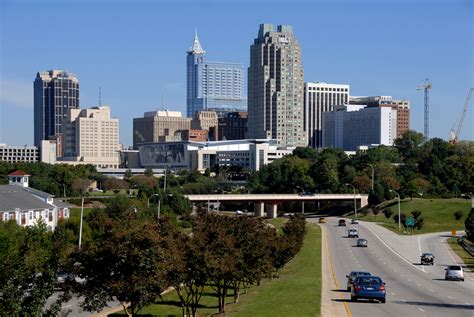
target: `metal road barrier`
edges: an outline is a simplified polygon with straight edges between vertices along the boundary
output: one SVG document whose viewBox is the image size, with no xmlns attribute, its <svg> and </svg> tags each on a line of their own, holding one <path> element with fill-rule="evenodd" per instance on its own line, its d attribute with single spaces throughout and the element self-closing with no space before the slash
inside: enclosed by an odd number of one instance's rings
<svg viewBox="0 0 474 317">
<path fill-rule="evenodd" d="M 464 236 L 458 239 L 458 243 L 472 256 L 474 256 L 474 247 L 466 242 Z"/>
</svg>

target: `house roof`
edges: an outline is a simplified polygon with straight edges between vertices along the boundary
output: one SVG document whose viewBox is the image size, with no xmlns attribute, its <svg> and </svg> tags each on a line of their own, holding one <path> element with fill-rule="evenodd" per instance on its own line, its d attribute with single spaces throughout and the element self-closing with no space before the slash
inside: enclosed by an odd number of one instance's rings
<svg viewBox="0 0 474 317">
<path fill-rule="evenodd" d="M 30 176 L 32 175 L 28 174 L 25 172 L 21 170 L 17 170 L 9 174 L 7 175 L 9 176 Z"/>
<path fill-rule="evenodd" d="M 49 209 L 53 208 L 53 206 L 44 202 L 44 201 L 25 190 L 25 188 L 15 185 L 0 185 L 0 211 L 12 211 L 18 208 L 22 210 L 43 209 Z"/>
</svg>

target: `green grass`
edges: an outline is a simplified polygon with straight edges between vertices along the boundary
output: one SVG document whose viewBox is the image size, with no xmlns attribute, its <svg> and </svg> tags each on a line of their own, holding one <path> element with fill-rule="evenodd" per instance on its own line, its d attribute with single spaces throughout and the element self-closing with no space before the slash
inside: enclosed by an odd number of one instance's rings
<svg viewBox="0 0 474 317">
<path fill-rule="evenodd" d="M 421 216 L 424 220 L 424 225 L 421 230 L 414 229 L 413 233 L 417 234 L 435 232 L 450 231 L 453 229 L 460 230 L 464 230 L 464 222 L 471 208 L 471 201 L 462 199 L 418 199 L 405 199 L 401 201 L 401 212 L 411 218 L 411 211 L 418 210 L 422 212 Z M 383 226 L 393 231 L 398 233 L 398 224 L 393 220 L 393 216 L 398 214 L 398 205 L 396 199 L 386 205 L 393 211 L 392 217 L 388 220 L 381 211 L 378 215 L 368 215 L 358 217 L 362 220 L 382 223 Z M 464 214 L 460 220 L 455 220 L 454 213 L 459 210 Z"/>
<path fill-rule="evenodd" d="M 238 304 L 233 304 L 233 295 L 230 291 L 226 306 L 226 316 L 320 316 L 321 296 L 321 231 L 317 225 L 308 223 L 304 244 L 299 254 L 280 271 L 279 277 L 271 280 L 263 280 L 260 286 L 251 286 L 246 294 L 242 294 Z M 140 311 L 139 315 L 168 316 L 182 316 L 178 298 L 174 291 L 163 296 L 162 303 L 149 306 Z M 211 289 L 207 289 L 200 302 L 203 307 L 198 309 L 198 316 L 208 316 L 217 313 L 217 300 Z M 281 226 L 286 219 L 277 218 L 269 221 L 277 226 Z"/>
<path fill-rule="evenodd" d="M 463 261 L 466 267 L 470 269 L 472 271 L 474 271 L 474 257 L 469 254 L 457 241 L 457 238 L 450 238 L 449 237 L 448 242 L 452 249 Z"/>
</svg>

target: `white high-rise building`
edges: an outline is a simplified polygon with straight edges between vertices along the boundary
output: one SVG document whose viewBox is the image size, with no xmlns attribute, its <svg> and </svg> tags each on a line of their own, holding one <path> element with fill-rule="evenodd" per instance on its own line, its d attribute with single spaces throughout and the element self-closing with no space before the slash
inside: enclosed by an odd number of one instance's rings
<svg viewBox="0 0 474 317">
<path fill-rule="evenodd" d="M 397 109 L 390 107 L 367 107 L 364 105 L 344 105 L 337 106 L 331 111 L 323 113 L 322 132 L 322 146 L 326 147 L 343 149 L 345 151 L 355 151 L 360 146 L 383 145 L 391 146 L 397 136 Z"/>
<path fill-rule="evenodd" d="M 60 161 L 61 163 L 78 164 L 91 164 L 103 168 L 119 168 L 119 152 L 120 148 L 119 139 L 119 119 L 110 117 L 110 107 L 103 106 L 86 109 L 69 109 L 66 117 L 63 123 L 62 144 L 63 150 L 62 149 L 63 156 Z"/>
<path fill-rule="evenodd" d="M 320 82 L 307 82 L 304 86 L 305 119 L 306 129 L 304 130 L 308 131 L 308 146 L 315 148 L 322 147 L 322 113 L 326 111 L 333 111 L 334 106 L 346 104 L 349 102 L 349 98 L 350 86 L 345 84 L 335 84 Z"/>
</svg>

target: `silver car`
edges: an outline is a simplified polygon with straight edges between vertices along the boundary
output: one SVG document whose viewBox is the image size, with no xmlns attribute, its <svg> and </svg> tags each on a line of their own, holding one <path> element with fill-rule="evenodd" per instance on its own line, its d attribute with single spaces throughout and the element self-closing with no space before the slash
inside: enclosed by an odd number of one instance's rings
<svg viewBox="0 0 474 317">
<path fill-rule="evenodd" d="M 462 267 L 458 265 L 450 265 L 444 270 L 446 270 L 445 277 L 446 280 L 457 280 L 464 281 L 464 276 Z"/>
<path fill-rule="evenodd" d="M 361 238 L 357 240 L 357 247 L 367 247 L 368 245 L 368 243 L 366 239 Z"/>
</svg>

